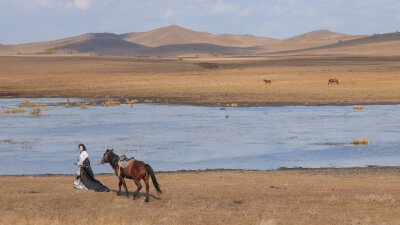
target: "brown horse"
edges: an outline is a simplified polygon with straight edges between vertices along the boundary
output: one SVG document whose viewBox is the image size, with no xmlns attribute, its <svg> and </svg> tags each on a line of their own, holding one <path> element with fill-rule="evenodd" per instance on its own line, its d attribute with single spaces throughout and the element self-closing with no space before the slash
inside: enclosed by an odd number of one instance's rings
<svg viewBox="0 0 400 225">
<path fill-rule="evenodd" d="M 110 163 L 110 164 L 119 180 L 119 185 L 118 196 L 121 192 L 121 187 L 123 183 L 128 198 L 129 194 L 124 178 L 131 179 L 133 180 L 137 187 L 137 190 L 133 194 L 133 198 L 135 199 L 142 187 L 140 180 L 144 180 L 146 188 L 147 195 L 146 196 L 145 202 L 149 202 L 149 176 L 151 177 L 152 181 L 157 193 L 162 193 L 154 173 L 153 169 L 147 164 L 142 161 L 134 160 L 130 165 L 125 168 L 120 168 L 119 163 L 118 165 L 119 160 L 119 156 L 113 153 L 113 149 L 107 149 L 103 156 L 101 160 L 101 164 Z"/>
<path fill-rule="evenodd" d="M 335 84 L 339 85 L 339 83 L 338 79 L 334 78 L 333 79 L 329 79 L 328 81 L 328 85 L 333 83 L 337 83 Z"/>
<path fill-rule="evenodd" d="M 269 83 L 270 84 L 273 82 L 270 80 L 263 79 L 264 83 L 267 84 Z"/>
</svg>

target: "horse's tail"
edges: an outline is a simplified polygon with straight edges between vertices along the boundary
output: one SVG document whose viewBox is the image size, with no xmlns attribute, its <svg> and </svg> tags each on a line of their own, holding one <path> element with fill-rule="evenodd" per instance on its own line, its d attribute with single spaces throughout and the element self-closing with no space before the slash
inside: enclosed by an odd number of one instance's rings
<svg viewBox="0 0 400 225">
<path fill-rule="evenodd" d="M 154 186 L 158 193 L 162 193 L 162 192 L 157 181 L 156 177 L 152 168 L 149 164 L 145 164 L 145 168 L 147 172 L 150 176 L 152 180 Z"/>
</svg>

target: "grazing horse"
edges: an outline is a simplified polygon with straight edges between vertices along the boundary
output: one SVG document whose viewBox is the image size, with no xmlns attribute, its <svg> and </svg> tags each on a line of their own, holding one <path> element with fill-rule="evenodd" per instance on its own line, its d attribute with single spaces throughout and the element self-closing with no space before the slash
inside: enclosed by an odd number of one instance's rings
<svg viewBox="0 0 400 225">
<path fill-rule="evenodd" d="M 107 149 L 103 156 L 101 160 L 101 164 L 110 163 L 110 164 L 119 180 L 119 186 L 118 195 L 120 195 L 122 183 L 129 198 L 129 193 L 124 178 L 131 179 L 133 180 L 137 187 L 137 190 L 133 194 L 133 198 L 135 199 L 142 187 L 140 180 L 144 180 L 146 188 L 147 195 L 146 196 L 145 202 L 149 202 L 149 176 L 151 177 L 152 181 L 157 193 L 162 193 L 156 178 L 153 170 L 150 165 L 147 164 L 142 161 L 134 160 L 129 166 L 120 169 L 119 163 L 119 156 L 113 153 L 113 149 Z"/>
<path fill-rule="evenodd" d="M 333 83 L 337 83 L 335 84 L 339 85 L 339 82 L 337 78 L 332 78 L 334 79 L 329 79 L 328 81 L 328 85 Z"/>
<path fill-rule="evenodd" d="M 264 83 L 267 84 L 271 84 L 273 82 L 270 80 L 263 79 Z"/>
</svg>

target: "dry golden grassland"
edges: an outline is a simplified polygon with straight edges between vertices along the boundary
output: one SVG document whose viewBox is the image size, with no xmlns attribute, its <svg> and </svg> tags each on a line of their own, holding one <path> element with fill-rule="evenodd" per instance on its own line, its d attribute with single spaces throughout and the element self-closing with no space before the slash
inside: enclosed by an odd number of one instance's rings
<svg viewBox="0 0 400 225">
<path fill-rule="evenodd" d="M 253 58 L 220 58 L 166 59 L 122 57 L 58 56 L 0 56 L 0 97 L 70 97 L 93 98 L 106 97 L 124 99 L 128 98 L 137 99 L 141 102 L 166 102 L 171 103 L 224 105 L 233 103 L 239 106 L 249 105 L 326 104 L 362 104 L 385 103 L 400 103 L 400 56 L 365 56 L 361 57 L 327 56 L 276 56 Z M 328 85 L 330 78 L 337 78 L 341 83 Z M 264 83 L 263 79 L 271 80 L 270 84 Z"/>
<path fill-rule="evenodd" d="M 0 224 L 146 224 L 316 224 L 400 224 L 400 168 L 360 168 L 358 169 L 330 169 L 267 171 L 220 171 L 169 173 L 155 173 L 164 193 L 158 197 L 152 185 L 150 190 L 151 196 L 149 204 L 144 202 L 144 195 L 134 201 L 131 197 L 116 196 L 117 178 L 113 175 L 98 175 L 96 178 L 112 189 L 111 193 L 98 193 L 91 191 L 76 190 L 72 186 L 75 176 L 0 176 Z M 133 182 L 129 179 L 127 188 L 131 191 L 135 190 Z"/>
</svg>

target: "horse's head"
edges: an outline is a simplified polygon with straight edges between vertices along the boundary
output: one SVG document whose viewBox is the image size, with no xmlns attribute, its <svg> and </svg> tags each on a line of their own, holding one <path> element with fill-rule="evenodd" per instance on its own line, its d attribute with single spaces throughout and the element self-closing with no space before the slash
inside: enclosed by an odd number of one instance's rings
<svg viewBox="0 0 400 225">
<path fill-rule="evenodd" d="M 108 148 L 104 154 L 103 153 L 103 158 L 101 160 L 101 164 L 104 164 L 109 162 L 109 154 L 112 153 L 113 153 L 113 149 L 109 150 Z"/>
</svg>

